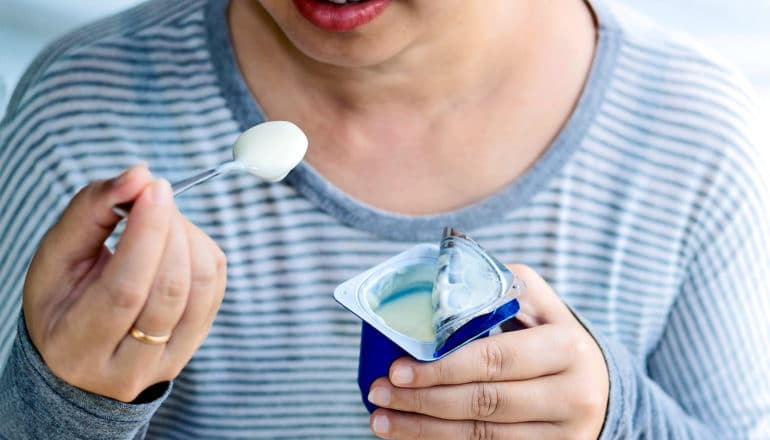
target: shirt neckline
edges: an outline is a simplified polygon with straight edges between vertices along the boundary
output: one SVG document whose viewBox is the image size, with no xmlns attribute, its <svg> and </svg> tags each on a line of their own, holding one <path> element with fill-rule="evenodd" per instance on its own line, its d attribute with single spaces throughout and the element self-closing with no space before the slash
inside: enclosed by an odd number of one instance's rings
<svg viewBox="0 0 770 440">
<path fill-rule="evenodd" d="M 513 211 L 523 206 L 556 175 L 579 147 L 598 112 L 604 97 L 605 86 L 615 64 L 620 40 L 614 16 L 602 0 L 590 0 L 589 4 L 598 22 L 598 39 L 593 62 L 585 85 L 574 111 L 553 142 L 535 163 L 518 178 L 497 192 L 475 203 L 453 211 L 431 215 L 406 215 L 384 211 L 357 201 L 333 185 L 304 161 L 285 178 L 285 182 L 324 211 L 347 225 L 385 239 L 400 241 L 435 241 L 443 226 L 452 226 L 471 233 L 476 229 L 501 222 Z M 225 102 L 242 131 L 266 119 L 240 73 L 232 46 L 227 19 L 228 1 L 209 0 L 206 6 L 205 17 L 207 44 Z"/>
</svg>

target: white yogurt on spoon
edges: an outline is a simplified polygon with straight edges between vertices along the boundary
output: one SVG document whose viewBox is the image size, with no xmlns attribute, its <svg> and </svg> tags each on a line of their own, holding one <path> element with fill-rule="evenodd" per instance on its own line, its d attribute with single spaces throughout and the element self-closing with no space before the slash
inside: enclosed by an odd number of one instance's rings
<svg viewBox="0 0 770 440">
<path fill-rule="evenodd" d="M 236 140 L 233 146 L 233 160 L 191 177 L 172 184 L 173 194 L 176 196 L 197 185 L 220 175 L 235 171 L 246 171 L 262 179 L 274 182 L 280 181 L 301 162 L 307 150 L 309 140 L 299 127 L 289 121 L 268 121 L 252 127 L 242 133 Z M 133 202 L 113 206 L 113 211 L 120 216 L 126 217 L 133 206 Z"/>
<path fill-rule="evenodd" d="M 240 164 L 250 173 L 263 179 L 275 182 L 282 180 L 292 169 L 296 167 L 305 155 L 308 145 L 308 140 L 304 133 L 293 123 L 286 121 L 268 121 L 248 129 L 239 136 L 233 146 L 233 155 L 234 161 Z"/>
</svg>

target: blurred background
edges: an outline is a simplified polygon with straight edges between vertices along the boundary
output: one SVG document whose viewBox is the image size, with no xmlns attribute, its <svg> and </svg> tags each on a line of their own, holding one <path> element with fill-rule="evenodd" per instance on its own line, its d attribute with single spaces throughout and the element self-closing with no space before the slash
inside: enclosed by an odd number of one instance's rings
<svg viewBox="0 0 770 440">
<path fill-rule="evenodd" d="M 606 0 L 626 3 L 671 27 L 688 33 L 727 59 L 747 76 L 759 93 L 761 104 L 770 116 L 770 0 Z M 77 0 L 65 1 L 43 0 L 0 0 L 0 116 L 3 112 L 14 86 L 31 60 L 48 42 L 67 31 L 84 23 L 140 3 L 136 0 Z"/>
</svg>

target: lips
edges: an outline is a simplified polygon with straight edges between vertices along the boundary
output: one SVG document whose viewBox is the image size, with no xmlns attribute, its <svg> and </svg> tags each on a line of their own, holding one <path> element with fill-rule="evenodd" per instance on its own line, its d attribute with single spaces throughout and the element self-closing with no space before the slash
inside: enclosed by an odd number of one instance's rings
<svg viewBox="0 0 770 440">
<path fill-rule="evenodd" d="M 392 0 L 361 0 L 357 1 L 345 0 L 294 0 L 295 6 L 303 17 L 316 26 L 325 30 L 336 32 L 344 32 L 353 30 L 370 22 L 379 16 Z"/>
</svg>

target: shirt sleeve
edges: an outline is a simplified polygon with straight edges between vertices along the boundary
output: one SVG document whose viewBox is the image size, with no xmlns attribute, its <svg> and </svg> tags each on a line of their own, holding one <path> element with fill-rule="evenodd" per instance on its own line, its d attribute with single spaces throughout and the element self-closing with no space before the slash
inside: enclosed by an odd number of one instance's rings
<svg viewBox="0 0 770 440">
<path fill-rule="evenodd" d="M 690 254 L 678 296 L 671 309 L 659 343 L 647 358 L 646 364 L 638 364 L 618 341 L 595 335 L 605 355 L 610 373 L 610 399 L 602 439 L 650 438 L 659 439 L 770 439 L 770 276 L 770 223 L 767 185 L 761 174 L 758 157 L 742 152 L 728 151 L 720 165 L 708 179 L 710 183 L 700 204 L 701 210 L 693 218 Z"/>
<path fill-rule="evenodd" d="M 124 403 L 81 390 L 66 383 L 54 376 L 46 366 L 29 339 L 23 319 L 19 319 L 18 330 L 13 347 L 0 380 L 0 434 L 8 438 L 51 439 L 57 438 L 110 439 L 128 439 L 143 438 L 151 417 L 169 394 L 171 387 L 169 383 L 160 397 L 148 403 L 138 404 Z"/>
<path fill-rule="evenodd" d="M 46 110 L 58 93 L 55 87 L 41 87 L 34 78 L 45 77 L 40 61 L 47 58 L 44 53 L 25 76 L 10 103 L 6 115 L 0 124 L 0 232 L 0 347 L 0 438 L 93 438 L 128 439 L 142 436 L 151 417 L 169 393 L 170 383 L 158 398 L 144 404 L 126 404 L 83 391 L 60 380 L 51 373 L 29 339 L 20 314 L 23 285 L 27 268 L 43 235 L 79 188 L 88 182 L 72 176 L 82 176 L 77 159 L 67 156 L 67 151 L 59 146 L 58 136 L 74 131 L 76 127 L 61 127 L 55 115 L 49 114 Z"/>
</svg>

